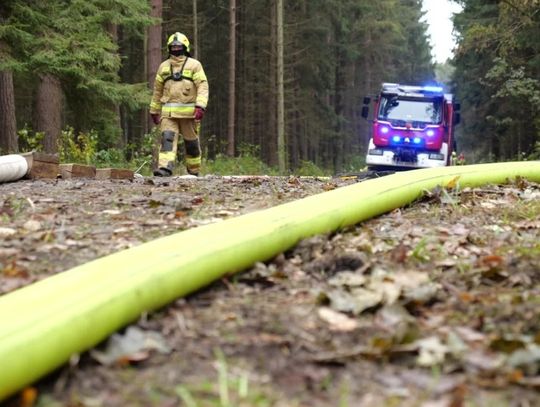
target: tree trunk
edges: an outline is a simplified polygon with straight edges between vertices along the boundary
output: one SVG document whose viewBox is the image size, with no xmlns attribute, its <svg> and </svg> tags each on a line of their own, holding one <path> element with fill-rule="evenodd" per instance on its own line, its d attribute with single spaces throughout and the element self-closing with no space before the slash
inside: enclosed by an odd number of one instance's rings
<svg viewBox="0 0 540 407">
<path fill-rule="evenodd" d="M 59 79 L 50 74 L 39 75 L 40 80 L 37 89 L 35 98 L 34 121 L 34 127 L 35 131 L 44 133 L 44 152 L 55 155 L 58 151 L 58 138 L 61 131 L 62 104 L 63 98 L 61 84 Z"/>
<path fill-rule="evenodd" d="M 345 80 L 345 73 L 347 61 L 344 51 L 341 47 L 336 47 L 335 55 L 335 59 L 337 62 L 334 75 L 334 89 L 335 93 L 334 100 L 334 112 L 336 117 L 336 121 L 334 126 L 335 136 L 332 141 L 330 151 L 332 151 L 332 156 L 331 160 L 334 171 L 338 171 L 342 168 L 343 152 L 343 140 L 344 136 L 343 131 L 344 101 L 344 92 L 346 87 Z M 344 33 L 338 27 L 335 34 L 337 42 L 344 41 Z"/>
<path fill-rule="evenodd" d="M 277 62 L 277 140 L 278 162 L 278 166 L 280 173 L 284 174 L 286 170 L 286 158 L 285 135 L 284 95 L 284 55 L 283 10 L 283 0 L 276 0 L 276 14 L 277 44 L 276 54 Z"/>
<path fill-rule="evenodd" d="M 125 139 L 123 135 L 124 132 L 122 128 L 121 116 L 120 105 L 116 103 L 111 103 L 111 110 L 116 117 L 115 124 L 116 124 L 115 139 L 114 140 L 117 147 L 124 150 L 126 144 Z M 115 45 L 118 45 L 119 37 L 119 30 L 117 24 L 109 23 L 106 28 L 111 38 Z"/>
<path fill-rule="evenodd" d="M 268 163 L 272 166 L 278 166 L 277 141 L 277 101 L 276 97 L 277 81 L 277 71 L 275 55 L 276 50 L 274 46 L 270 47 L 269 46 L 270 54 L 268 62 L 269 70 L 269 76 L 268 107 L 267 113 L 268 119 L 268 127 L 267 132 L 268 136 L 267 149 L 267 155 Z M 271 0 L 270 27 L 270 44 L 276 44 L 277 40 L 277 32 L 276 15 L 277 11 L 276 0 Z"/>
<path fill-rule="evenodd" d="M 150 88 L 153 89 L 153 87 L 155 76 L 161 62 L 162 56 L 161 50 L 162 32 L 162 25 L 160 21 L 158 24 L 148 27 L 147 33 L 146 64 L 146 70 L 145 75 Z M 150 17 L 162 19 L 163 5 L 163 0 L 151 0 L 151 6 Z M 146 123 L 144 134 L 148 132 L 148 130 L 154 125 L 146 111 L 144 123 Z"/>
<path fill-rule="evenodd" d="M 193 0 L 193 39 L 192 54 L 193 58 L 198 59 L 198 48 L 199 43 L 198 38 L 198 17 L 197 0 Z"/>
<path fill-rule="evenodd" d="M 0 71 L 0 154 L 13 153 L 18 151 L 17 135 L 16 120 L 15 107 L 14 90 L 12 73 L 9 71 Z"/>
<path fill-rule="evenodd" d="M 236 81 L 235 82 L 236 69 L 236 0 L 230 0 L 229 15 L 230 13 L 229 24 L 229 92 L 228 115 L 228 134 L 227 155 L 233 158 L 235 151 L 235 103 Z"/>
<path fill-rule="evenodd" d="M 370 93 L 374 91 L 373 87 L 372 72 L 372 63 L 371 54 L 369 50 L 371 46 L 371 33 L 369 30 L 366 34 L 365 47 L 364 49 L 366 50 L 364 57 L 364 67 L 363 71 L 364 75 L 364 83 L 365 95 L 372 94 Z M 361 134 L 362 132 L 361 143 L 362 143 L 361 150 L 362 154 L 366 154 L 368 149 L 369 143 L 371 136 L 371 128 L 370 124 L 368 120 L 364 120 L 361 127 Z M 375 108 L 375 104 L 371 103 L 369 106 L 371 111 Z M 378 113 L 374 111 L 372 112 L 373 118 Z"/>
</svg>

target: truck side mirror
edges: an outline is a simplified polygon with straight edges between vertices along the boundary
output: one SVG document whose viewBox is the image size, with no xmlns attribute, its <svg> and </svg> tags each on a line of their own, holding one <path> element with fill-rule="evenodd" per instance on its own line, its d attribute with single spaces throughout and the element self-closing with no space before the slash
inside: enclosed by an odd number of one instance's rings
<svg viewBox="0 0 540 407">
<path fill-rule="evenodd" d="M 362 107 L 361 116 L 366 119 L 368 118 L 369 110 L 369 106 L 365 105 Z"/>
<path fill-rule="evenodd" d="M 369 105 L 371 101 L 371 98 L 369 97 L 364 97 L 363 100 L 363 104 L 365 105 Z"/>
<path fill-rule="evenodd" d="M 456 112 L 454 116 L 454 125 L 455 125 L 459 124 L 461 120 L 461 116 L 459 112 Z"/>
<path fill-rule="evenodd" d="M 460 103 L 455 103 L 454 106 L 454 110 L 457 112 L 459 112 L 461 107 Z"/>
</svg>

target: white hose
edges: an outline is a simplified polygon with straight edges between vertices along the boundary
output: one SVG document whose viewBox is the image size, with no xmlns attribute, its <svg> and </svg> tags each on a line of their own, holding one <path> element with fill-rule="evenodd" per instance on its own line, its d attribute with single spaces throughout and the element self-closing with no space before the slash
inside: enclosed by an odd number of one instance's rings
<svg viewBox="0 0 540 407">
<path fill-rule="evenodd" d="M 23 156 L 19 155 L 12 154 L 10 155 L 0 156 L 0 183 L 4 182 L 13 181 L 17 180 L 23 177 L 27 173 L 28 169 L 28 164 L 26 160 Z"/>
</svg>

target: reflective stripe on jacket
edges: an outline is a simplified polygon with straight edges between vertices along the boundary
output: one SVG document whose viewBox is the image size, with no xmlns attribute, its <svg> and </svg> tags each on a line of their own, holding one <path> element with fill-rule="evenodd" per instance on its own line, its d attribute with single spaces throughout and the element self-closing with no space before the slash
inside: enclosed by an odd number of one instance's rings
<svg viewBox="0 0 540 407">
<path fill-rule="evenodd" d="M 207 79 L 202 66 L 199 61 L 190 57 L 186 61 L 186 56 L 178 57 L 172 56 L 162 63 L 158 69 L 154 84 L 154 90 L 150 107 L 150 113 L 157 113 L 167 117 L 180 118 L 193 118 L 194 114 L 195 106 L 206 108 L 208 101 L 208 96 L 209 92 Z"/>
</svg>

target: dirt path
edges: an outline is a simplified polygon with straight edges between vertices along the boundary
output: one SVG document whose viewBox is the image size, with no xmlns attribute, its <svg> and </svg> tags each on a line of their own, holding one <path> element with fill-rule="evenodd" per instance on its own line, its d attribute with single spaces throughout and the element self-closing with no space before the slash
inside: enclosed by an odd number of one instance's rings
<svg viewBox="0 0 540 407">
<path fill-rule="evenodd" d="M 540 186 L 519 181 L 516 185 L 453 192 L 438 191 L 415 204 L 332 235 L 310 238 L 267 264 L 256 264 L 251 270 L 219 282 L 154 314 L 144 316 L 138 323 L 35 385 L 38 406 L 464 406 L 540 406 Z M 24 181 L 0 185 L 0 293 L 4 293 L 101 256 L 168 234 L 344 186 L 355 181 L 287 178 L 206 178 L 200 179 L 139 179 L 135 181 Z M 19 406 L 19 395 L 9 402 Z"/>
</svg>

